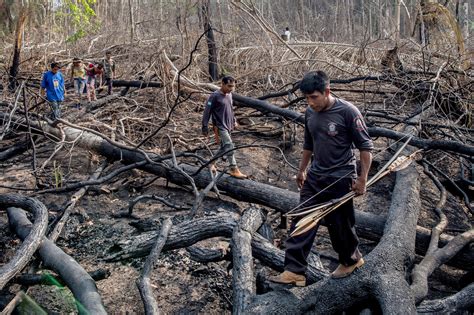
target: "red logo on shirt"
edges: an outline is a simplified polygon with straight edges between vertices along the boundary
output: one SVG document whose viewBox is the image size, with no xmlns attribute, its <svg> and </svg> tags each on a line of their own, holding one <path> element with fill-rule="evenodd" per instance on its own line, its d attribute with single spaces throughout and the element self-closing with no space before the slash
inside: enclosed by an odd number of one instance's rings
<svg viewBox="0 0 474 315">
<path fill-rule="evenodd" d="M 356 116 L 358 117 L 354 118 L 354 125 L 356 130 L 360 132 L 364 130 L 365 128 L 364 129 L 364 124 L 361 116 Z"/>
</svg>

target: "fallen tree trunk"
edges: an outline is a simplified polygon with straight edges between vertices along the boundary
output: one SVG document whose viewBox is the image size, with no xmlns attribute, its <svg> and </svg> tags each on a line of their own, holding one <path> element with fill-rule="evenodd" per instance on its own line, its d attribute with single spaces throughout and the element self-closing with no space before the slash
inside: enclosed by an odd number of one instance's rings
<svg viewBox="0 0 474 315">
<path fill-rule="evenodd" d="M 225 192 L 230 196 L 238 200 L 251 202 L 270 207 L 283 213 L 295 207 L 299 200 L 299 195 L 294 192 L 269 185 L 249 180 L 239 180 L 225 174 L 217 184 L 218 189 Z M 144 160 L 144 155 L 136 150 L 120 147 L 103 138 L 89 132 L 70 127 L 62 127 L 65 137 L 65 141 L 76 141 L 76 145 L 92 150 L 110 159 L 119 160 L 125 163 L 136 163 Z M 384 217 L 356 210 L 356 227 L 358 235 L 371 240 L 378 241 L 383 233 L 385 221 Z M 188 179 L 178 172 L 166 168 L 160 165 L 149 163 L 140 168 L 146 171 L 167 179 L 178 185 L 189 185 Z M 458 268 L 470 270 L 474 269 L 472 262 L 474 258 L 474 248 L 467 246 L 447 263 Z M 428 247 L 431 231 L 425 228 L 417 226 L 417 253 L 423 255 Z M 200 172 L 193 177 L 197 187 L 204 188 L 212 181 L 211 175 L 207 172 Z M 61 135 L 59 130 L 44 123 L 40 125 L 36 122 L 32 122 L 35 128 L 55 136 L 60 139 Z M 189 174 L 195 174 L 198 168 L 188 165 L 181 165 L 182 169 Z M 454 237 L 442 233 L 440 240 L 440 245 L 444 245 Z M 153 158 L 158 157 L 150 152 L 149 157 Z"/>
<path fill-rule="evenodd" d="M 176 225 L 172 227 L 168 236 L 167 241 L 163 248 L 164 251 L 188 247 L 202 240 L 214 237 L 231 237 L 233 230 L 237 224 L 238 216 L 233 213 L 226 212 L 211 217 L 199 218 Z M 132 239 L 127 239 L 114 245 L 114 249 L 120 250 L 104 258 L 107 261 L 117 261 L 132 258 L 146 256 L 150 251 L 158 234 L 156 231 L 140 234 Z M 265 265 L 279 271 L 283 270 L 284 258 L 284 252 L 278 249 L 262 236 L 258 234 L 254 234 L 252 240 L 252 253 L 255 258 L 260 260 Z M 309 261 L 311 262 L 307 272 L 308 280 L 314 282 L 326 277 L 328 274 L 317 257 L 311 254 Z"/>
<path fill-rule="evenodd" d="M 135 80 L 137 81 L 117 80 L 113 80 L 112 83 L 114 87 L 126 87 L 145 88 L 149 87 L 160 88 L 164 86 L 161 82 L 147 81 L 143 81 Z"/>
<path fill-rule="evenodd" d="M 26 266 L 33 255 L 39 247 L 46 232 L 48 221 L 48 211 L 44 205 L 36 199 L 17 195 L 0 195 L 0 208 L 15 207 L 20 207 L 25 209 L 33 214 L 35 218 L 34 223 L 30 228 L 29 233 L 23 237 L 23 242 L 19 249 L 16 252 L 14 257 L 6 264 L 0 268 L 0 290 L 3 289 L 7 282 L 12 278 Z"/>
<path fill-rule="evenodd" d="M 73 258 L 66 254 L 52 242 L 42 235 L 41 239 L 42 243 L 38 251 L 41 258 L 45 266 L 53 270 L 59 274 L 78 301 L 77 306 L 80 313 L 85 314 L 89 313 L 94 314 L 107 314 L 106 312 L 94 281 L 91 277 Z M 7 211 L 10 224 L 20 238 L 23 239 L 27 238 L 32 230 L 32 224 L 27 218 L 24 211 L 20 209 L 9 207 Z"/>
<path fill-rule="evenodd" d="M 252 297 L 256 294 L 254 271 L 254 264 L 252 254 L 252 247 L 251 243 L 253 235 L 264 222 L 264 217 L 259 208 L 251 207 L 245 211 L 239 222 L 234 229 L 232 237 L 233 272 L 233 305 L 232 314 L 245 314 L 244 310 L 249 306 Z"/>
<path fill-rule="evenodd" d="M 29 149 L 30 144 L 30 140 L 25 140 L 27 141 L 22 141 L 18 143 L 14 144 L 14 145 L 4 150 L 0 151 L 0 161 L 5 161 L 15 156 L 24 152 Z"/>
</svg>

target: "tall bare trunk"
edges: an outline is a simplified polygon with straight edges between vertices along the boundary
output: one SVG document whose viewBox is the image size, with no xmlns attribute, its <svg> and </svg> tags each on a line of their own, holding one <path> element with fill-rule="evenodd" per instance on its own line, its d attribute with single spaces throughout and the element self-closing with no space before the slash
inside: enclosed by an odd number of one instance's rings
<svg viewBox="0 0 474 315">
<path fill-rule="evenodd" d="M 210 18 L 210 0 L 203 0 L 201 8 L 202 9 L 203 27 L 206 34 L 208 49 L 208 67 L 210 79 L 213 81 L 218 81 L 218 70 L 217 49 L 215 39 Z"/>
<path fill-rule="evenodd" d="M 9 90 L 13 92 L 17 86 L 17 82 L 16 78 L 19 71 L 21 52 L 22 44 L 23 40 L 24 28 L 26 21 L 27 16 L 26 13 L 26 9 L 23 7 L 20 12 L 20 14 L 17 23 L 15 40 L 15 44 L 12 63 L 9 73 Z"/>
<path fill-rule="evenodd" d="M 400 19 L 401 9 L 400 11 L 401 5 L 400 0 L 396 0 L 395 15 L 395 38 L 397 42 L 400 38 Z"/>
<path fill-rule="evenodd" d="M 129 8 L 129 12 L 130 30 L 130 43 L 133 43 L 135 35 L 135 27 L 133 11 L 132 0 L 128 0 Z"/>
</svg>

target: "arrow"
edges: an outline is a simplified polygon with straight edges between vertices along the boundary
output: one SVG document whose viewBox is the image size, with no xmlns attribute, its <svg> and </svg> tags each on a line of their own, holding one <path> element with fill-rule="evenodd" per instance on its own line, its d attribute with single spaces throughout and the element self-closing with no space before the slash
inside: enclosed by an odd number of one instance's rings
<svg viewBox="0 0 474 315">
<path fill-rule="evenodd" d="M 304 211 L 286 215 L 289 217 L 306 215 L 296 224 L 295 229 L 290 235 L 292 237 L 305 233 L 316 225 L 320 220 L 343 204 L 356 196 L 356 194 L 351 191 L 342 197 L 320 204 L 319 204 Z M 404 144 L 399 148 L 388 162 L 368 181 L 366 186 L 369 187 L 389 173 L 401 170 L 409 166 L 419 151 L 417 151 L 408 156 L 399 156 L 403 150 L 409 143 L 413 136 L 410 136 Z"/>
</svg>

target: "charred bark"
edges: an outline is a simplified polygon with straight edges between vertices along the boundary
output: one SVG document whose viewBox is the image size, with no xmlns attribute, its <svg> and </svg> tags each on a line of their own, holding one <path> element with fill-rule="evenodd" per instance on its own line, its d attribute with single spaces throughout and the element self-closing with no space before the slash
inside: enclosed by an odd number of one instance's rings
<svg viewBox="0 0 474 315">
<path fill-rule="evenodd" d="M 40 246 L 47 229 L 48 219 L 48 211 L 44 205 L 36 199 L 15 195 L 0 195 L 0 208 L 4 209 L 8 207 L 20 207 L 25 209 L 33 214 L 35 218 L 34 223 L 30 228 L 28 233 L 23 237 L 23 243 L 16 252 L 14 257 L 6 264 L 0 268 L 0 290 L 3 289 L 7 282 L 23 269 L 27 264 L 33 255 Z"/>
<path fill-rule="evenodd" d="M 5 161 L 9 159 L 26 151 L 30 146 L 30 142 L 31 141 L 27 140 L 26 141 L 22 141 L 13 145 L 10 147 L 0 152 L 0 161 Z"/>
<path fill-rule="evenodd" d="M 85 314 L 89 313 L 96 314 L 106 314 L 106 312 L 94 281 L 88 273 L 71 257 L 65 253 L 51 241 L 44 237 L 40 237 L 42 242 L 38 252 L 45 266 L 53 270 L 59 274 L 78 301 L 77 305 L 80 313 Z M 32 229 L 32 224 L 27 218 L 23 210 L 16 208 L 8 208 L 7 211 L 10 224 L 20 238 L 24 239 L 30 236 Z"/>
<path fill-rule="evenodd" d="M 192 222 L 188 221 L 172 227 L 163 251 L 188 247 L 202 240 L 214 237 L 231 237 L 238 220 L 238 215 L 231 213 L 219 213 L 218 215 L 195 219 Z M 157 231 L 142 234 L 131 240 L 127 239 L 114 245 L 114 250 L 119 250 L 105 258 L 106 261 L 117 261 L 132 258 L 145 256 L 149 253 L 157 236 Z M 258 234 L 254 234 L 252 240 L 252 253 L 255 258 L 259 260 L 265 265 L 279 271 L 283 270 L 284 258 L 284 252 L 278 249 L 262 236 Z M 318 257 L 311 254 L 309 261 L 311 262 L 308 268 L 308 279 L 313 282 L 321 279 L 329 275 L 320 262 Z M 204 259 L 201 254 L 201 260 L 210 261 Z M 189 250 L 192 252 L 196 250 Z"/>
<path fill-rule="evenodd" d="M 304 124 L 304 114 L 287 109 L 275 106 L 265 101 L 260 100 L 240 95 L 234 93 L 233 98 L 236 102 L 236 106 L 253 108 L 263 113 L 271 113 L 279 115 L 298 123 Z M 451 140 L 432 140 L 413 137 L 409 144 L 416 147 L 424 149 L 437 149 L 450 151 L 463 154 L 470 156 L 474 156 L 474 146 Z M 396 140 L 407 138 L 407 134 L 380 127 L 368 127 L 368 130 L 371 137 L 384 137 Z"/>
<path fill-rule="evenodd" d="M 208 66 L 209 76 L 212 81 L 218 81 L 218 69 L 217 48 L 213 28 L 212 29 L 210 18 L 210 0 L 203 0 L 201 8 L 202 12 L 203 20 L 203 27 L 206 33 L 207 44 L 208 48 Z"/>
<path fill-rule="evenodd" d="M 427 313 L 436 314 L 450 314 L 459 311 L 466 310 L 470 313 L 474 311 L 474 282 L 459 292 L 447 298 L 443 299 L 423 301 L 418 307 L 417 310 L 418 314 L 423 314 Z"/>
<path fill-rule="evenodd" d="M 252 257 L 252 247 L 251 243 L 253 235 L 263 223 L 265 218 L 259 208 L 251 207 L 245 211 L 238 224 L 234 229 L 232 237 L 233 272 L 233 314 L 245 314 L 244 311 L 249 304 L 252 297 L 256 294 L 254 274 L 254 263 Z"/>
<path fill-rule="evenodd" d="M 20 14 L 18 18 L 15 39 L 15 43 L 13 55 L 12 64 L 9 71 L 9 90 L 13 93 L 18 85 L 17 80 L 17 76 L 19 71 L 21 51 L 23 39 L 23 33 L 26 20 L 27 16 L 25 8 L 22 8 Z"/>
<path fill-rule="evenodd" d="M 133 81 L 125 80 L 113 80 L 113 86 L 116 87 L 132 87 L 141 89 L 142 88 L 152 87 L 155 88 L 160 88 L 164 86 L 161 82 L 149 81 L 131 80 Z"/>
<path fill-rule="evenodd" d="M 151 273 L 153 272 L 154 265 L 160 254 L 166 242 L 172 223 L 171 219 L 167 218 L 163 223 L 158 238 L 151 251 L 151 252 L 146 261 L 141 275 L 137 282 L 137 286 L 144 304 L 145 312 L 146 315 L 155 314 L 159 314 L 159 308 L 153 293 L 150 280 Z"/>
</svg>

